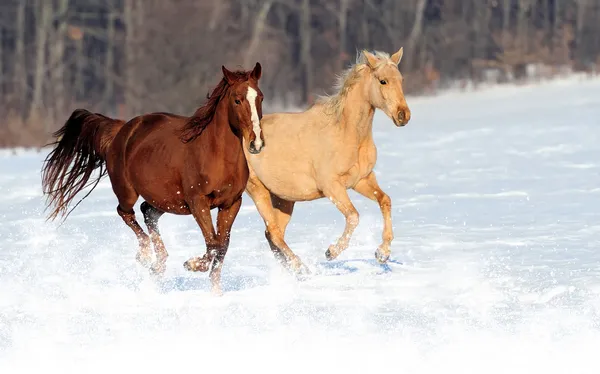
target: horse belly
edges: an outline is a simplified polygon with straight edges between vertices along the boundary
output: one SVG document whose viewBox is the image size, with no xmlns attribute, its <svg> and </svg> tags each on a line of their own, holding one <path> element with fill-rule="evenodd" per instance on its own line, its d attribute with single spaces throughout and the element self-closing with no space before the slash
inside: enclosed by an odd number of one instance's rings
<svg viewBox="0 0 600 374">
<path fill-rule="evenodd" d="M 143 199 L 156 208 L 164 212 L 181 215 L 186 215 L 191 213 L 188 205 L 186 202 L 184 192 L 179 175 L 168 168 L 159 164 L 157 159 L 157 163 L 151 161 L 146 164 L 137 163 L 138 167 L 130 171 L 129 175 L 132 186 Z M 144 167 L 140 165 L 149 165 Z M 133 162 L 132 165 L 137 165 Z"/>
<path fill-rule="evenodd" d="M 156 208 L 164 212 L 180 215 L 185 215 L 192 214 L 184 197 L 182 189 L 164 183 L 150 182 L 144 185 L 146 187 L 139 188 L 138 192 L 143 199 Z"/>
<path fill-rule="evenodd" d="M 293 201 L 308 201 L 323 197 L 322 193 L 318 187 L 315 180 L 310 176 L 303 173 L 289 173 L 277 175 L 275 173 L 267 175 L 261 181 L 270 192 L 286 200 Z"/>
</svg>

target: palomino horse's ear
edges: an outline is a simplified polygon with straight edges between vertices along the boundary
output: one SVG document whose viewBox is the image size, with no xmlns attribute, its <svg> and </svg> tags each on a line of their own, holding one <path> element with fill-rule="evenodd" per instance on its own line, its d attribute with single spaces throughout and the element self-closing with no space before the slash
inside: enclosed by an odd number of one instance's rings
<svg viewBox="0 0 600 374">
<path fill-rule="evenodd" d="M 229 83 L 227 84 L 232 84 L 235 80 L 234 74 L 230 71 L 224 66 L 222 64 L 222 69 L 223 75 L 226 80 Z"/>
<path fill-rule="evenodd" d="M 365 50 L 362 51 L 364 52 L 362 52 L 365 57 L 367 61 L 367 63 L 372 69 L 376 67 L 379 61 L 379 60 L 376 56 L 369 52 Z"/>
<path fill-rule="evenodd" d="M 403 47 L 401 47 L 398 51 L 391 56 L 391 60 L 397 65 L 399 64 L 402 58 L 403 54 Z"/>
<path fill-rule="evenodd" d="M 261 78 L 262 72 L 262 68 L 260 63 L 258 61 L 251 73 L 251 78 L 252 78 L 257 81 Z"/>
</svg>

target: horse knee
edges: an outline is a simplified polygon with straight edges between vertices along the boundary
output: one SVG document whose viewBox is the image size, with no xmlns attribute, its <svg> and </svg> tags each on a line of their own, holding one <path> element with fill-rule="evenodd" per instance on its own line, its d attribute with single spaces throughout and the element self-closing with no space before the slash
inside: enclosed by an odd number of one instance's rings
<svg viewBox="0 0 600 374">
<path fill-rule="evenodd" d="M 358 226 L 359 220 L 359 214 L 357 211 L 353 211 L 347 216 L 346 221 L 349 226 L 354 227 Z"/>
<path fill-rule="evenodd" d="M 392 201 L 391 203 L 391 199 L 388 194 L 382 193 L 380 196 L 380 198 L 379 203 L 381 207 L 387 209 L 391 209 Z"/>
<path fill-rule="evenodd" d="M 276 245 L 276 246 L 280 246 L 283 242 L 283 234 L 280 229 L 280 228 L 274 225 L 269 225 L 265 231 L 265 236 L 268 241 Z"/>
<path fill-rule="evenodd" d="M 126 222 L 133 221 L 131 220 L 135 221 L 135 211 L 132 209 L 128 210 L 124 210 L 119 204 L 117 207 L 117 212 L 120 217 Z"/>
</svg>

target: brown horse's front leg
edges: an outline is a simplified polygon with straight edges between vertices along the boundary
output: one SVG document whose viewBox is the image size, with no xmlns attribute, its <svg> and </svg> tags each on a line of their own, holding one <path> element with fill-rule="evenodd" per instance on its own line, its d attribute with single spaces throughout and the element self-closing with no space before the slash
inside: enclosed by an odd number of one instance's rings
<svg viewBox="0 0 600 374">
<path fill-rule="evenodd" d="M 217 237 L 218 247 L 217 252 L 213 260 L 209 275 L 212 283 L 212 290 L 214 295 L 222 295 L 221 282 L 221 271 L 225 256 L 229 246 L 231 229 L 237 215 L 241 207 L 242 201 L 241 195 L 232 205 L 226 208 L 219 208 L 217 219 Z"/>
<path fill-rule="evenodd" d="M 184 263 L 184 267 L 189 271 L 199 272 L 204 272 L 208 271 L 211 262 L 216 253 L 218 246 L 216 233 L 213 225 L 208 198 L 205 196 L 196 196 L 190 205 L 190 209 L 192 214 L 199 226 L 205 239 L 206 247 L 206 254 L 201 257 L 195 257 L 191 258 Z"/>
</svg>

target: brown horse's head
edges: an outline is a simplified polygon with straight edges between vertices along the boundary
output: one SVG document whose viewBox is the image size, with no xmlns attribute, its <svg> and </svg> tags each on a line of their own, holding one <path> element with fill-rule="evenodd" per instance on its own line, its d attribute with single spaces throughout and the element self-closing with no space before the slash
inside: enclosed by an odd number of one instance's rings
<svg viewBox="0 0 600 374">
<path fill-rule="evenodd" d="M 239 74 L 230 71 L 222 65 L 224 78 L 230 87 L 226 98 L 228 107 L 230 124 L 240 131 L 242 135 L 249 145 L 249 152 L 253 154 L 258 154 L 264 146 L 264 139 L 261 127 L 263 94 L 258 86 L 258 81 L 261 76 L 261 65 L 257 62 L 253 70 L 243 75 L 242 79 Z"/>
<path fill-rule="evenodd" d="M 366 65 L 368 66 L 371 77 L 369 89 L 369 93 L 371 104 L 375 107 L 383 111 L 387 116 L 391 118 L 395 125 L 400 127 L 406 125 L 409 121 L 411 117 L 411 112 L 405 99 L 402 85 L 403 79 L 398 67 L 403 55 L 403 47 L 389 58 L 384 54 L 379 54 L 375 55 L 366 51 L 362 51 Z"/>
</svg>

